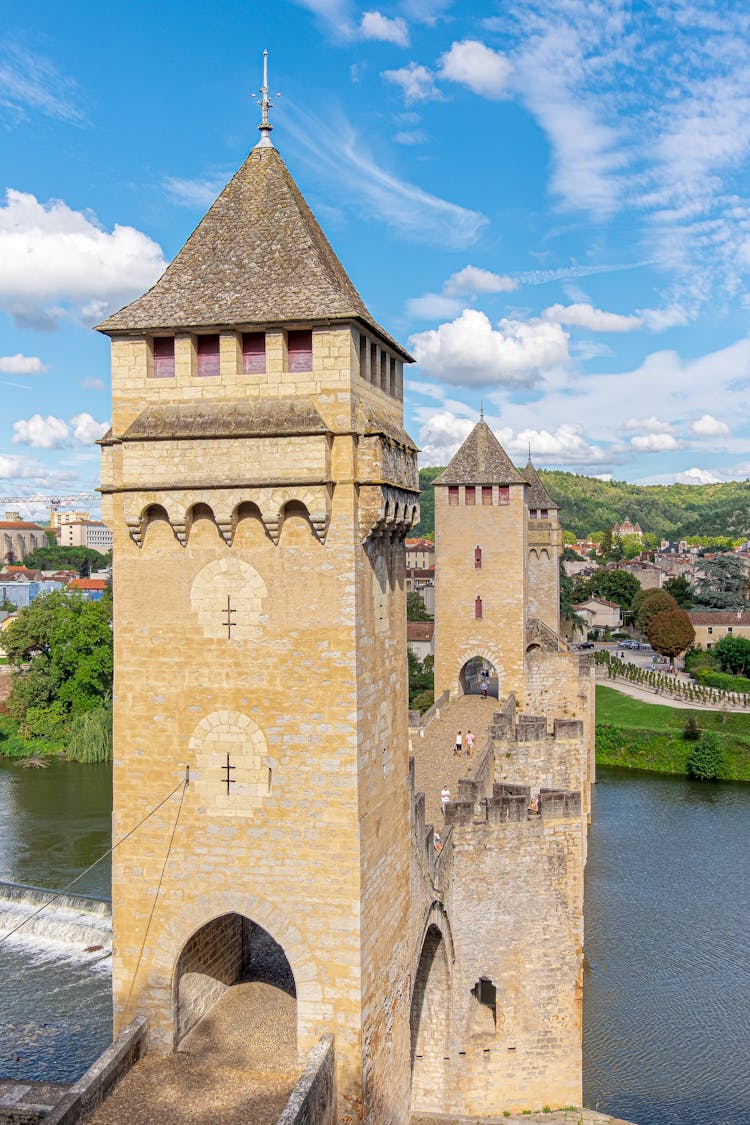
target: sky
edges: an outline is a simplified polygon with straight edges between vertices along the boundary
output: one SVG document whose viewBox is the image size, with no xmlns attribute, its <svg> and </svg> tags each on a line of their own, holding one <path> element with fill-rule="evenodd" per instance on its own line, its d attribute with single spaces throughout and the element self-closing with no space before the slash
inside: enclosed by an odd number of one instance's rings
<svg viewBox="0 0 750 1125">
<path fill-rule="evenodd" d="M 369 7 L 350 0 L 182 1 L 112 5 L 39 1 L 5 10 L 0 40 L 0 504 L 40 518 L 45 505 L 5 501 L 5 497 L 94 493 L 100 472 L 97 439 L 109 425 L 109 341 L 91 327 L 153 284 L 257 140 L 258 105 L 251 99 L 262 83 L 262 51 L 268 48 L 274 142 L 375 319 L 409 349 L 417 362 L 406 372 L 405 420 L 426 465 L 446 464 L 481 412 L 518 464 L 530 454 L 538 466 L 639 483 L 730 481 L 750 477 L 750 11 L 745 0 L 636 2 L 407 0 Z"/>
</svg>

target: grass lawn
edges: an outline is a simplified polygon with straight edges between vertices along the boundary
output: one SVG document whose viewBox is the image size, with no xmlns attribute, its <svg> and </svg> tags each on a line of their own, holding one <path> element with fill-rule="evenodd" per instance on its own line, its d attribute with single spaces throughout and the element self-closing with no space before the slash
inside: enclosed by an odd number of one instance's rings
<svg viewBox="0 0 750 1125">
<path fill-rule="evenodd" d="M 642 702 L 604 686 L 596 686 L 596 739 L 597 763 L 604 765 L 612 765 L 677 774 L 686 773 L 686 761 L 692 745 L 681 736 L 688 717 L 694 715 L 702 731 L 709 730 L 720 735 L 725 745 L 728 777 L 734 780 L 750 780 L 750 713 L 679 709 L 663 705 Z"/>
</svg>

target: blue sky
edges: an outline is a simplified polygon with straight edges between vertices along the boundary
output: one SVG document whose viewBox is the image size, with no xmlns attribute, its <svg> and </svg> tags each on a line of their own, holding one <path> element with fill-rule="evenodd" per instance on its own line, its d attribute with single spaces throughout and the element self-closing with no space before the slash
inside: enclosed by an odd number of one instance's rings
<svg viewBox="0 0 750 1125">
<path fill-rule="evenodd" d="M 269 49 L 275 143 L 374 316 L 417 356 L 406 383 L 406 419 L 427 464 L 444 464 L 479 416 L 479 406 L 517 462 L 531 449 L 537 465 L 642 482 L 734 480 L 750 476 L 750 13 L 745 2 L 527 2 L 504 4 L 417 0 L 362 7 L 348 0 L 105 5 L 38 2 L 5 13 L 0 42 L 0 495 L 90 491 L 98 483 L 98 449 L 91 444 L 107 425 L 109 407 L 109 342 L 90 326 L 152 284 L 257 139 L 258 112 L 249 95 L 261 85 L 262 50 Z"/>
</svg>

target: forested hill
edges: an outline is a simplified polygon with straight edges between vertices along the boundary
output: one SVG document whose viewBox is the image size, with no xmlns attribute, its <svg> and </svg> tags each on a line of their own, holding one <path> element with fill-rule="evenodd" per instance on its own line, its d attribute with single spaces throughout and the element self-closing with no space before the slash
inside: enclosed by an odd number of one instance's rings
<svg viewBox="0 0 750 1125">
<path fill-rule="evenodd" d="M 626 517 L 640 524 L 643 531 L 672 540 L 694 535 L 750 537 L 750 481 L 703 485 L 669 485 L 641 486 L 619 481 L 608 482 L 567 472 L 540 470 L 540 476 L 552 499 L 560 506 L 562 527 L 580 537 L 609 528 Z M 434 531 L 434 506 L 431 482 L 443 469 L 430 467 L 420 471 L 421 503 L 421 522 L 413 534 L 428 535 Z"/>
</svg>

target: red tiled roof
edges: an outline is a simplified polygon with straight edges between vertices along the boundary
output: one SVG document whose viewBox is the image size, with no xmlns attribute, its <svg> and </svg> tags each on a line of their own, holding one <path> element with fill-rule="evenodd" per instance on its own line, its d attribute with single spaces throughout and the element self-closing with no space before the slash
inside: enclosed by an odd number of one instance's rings
<svg viewBox="0 0 750 1125">
<path fill-rule="evenodd" d="M 688 615 L 693 625 L 739 625 L 750 626 L 750 612 L 744 611 L 737 611 L 717 610 L 715 611 L 688 611 Z"/>
<path fill-rule="evenodd" d="M 0 521 L 0 530 L 28 530 L 45 531 L 42 526 L 32 522 L 24 521 Z"/>
<path fill-rule="evenodd" d="M 101 590 L 105 590 L 107 586 L 107 581 L 102 579 L 78 578 L 73 580 L 68 584 L 68 588 L 94 591 Z"/>
<path fill-rule="evenodd" d="M 418 641 L 428 642 L 433 639 L 434 631 L 434 622 L 407 622 L 407 642 Z"/>
</svg>

